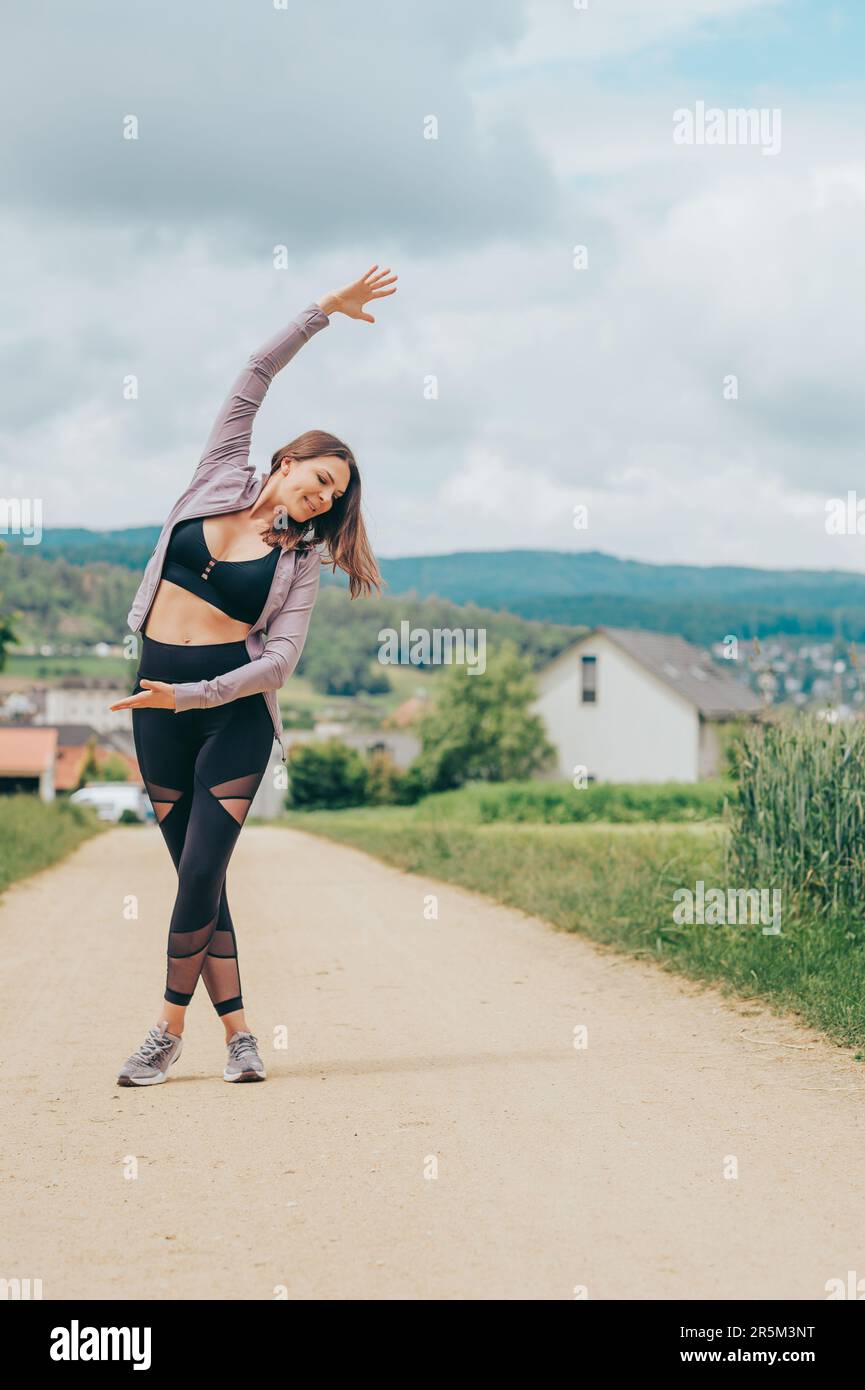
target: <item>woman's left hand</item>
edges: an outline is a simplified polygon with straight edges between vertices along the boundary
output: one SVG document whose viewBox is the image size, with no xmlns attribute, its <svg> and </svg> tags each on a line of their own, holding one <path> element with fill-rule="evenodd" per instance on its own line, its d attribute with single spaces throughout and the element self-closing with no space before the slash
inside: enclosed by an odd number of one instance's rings
<svg viewBox="0 0 865 1390">
<path fill-rule="evenodd" d="M 111 711 L 127 709 L 175 709 L 175 700 L 173 685 L 157 681 L 152 681 L 141 679 L 139 683 L 143 688 L 141 692 L 125 698 L 110 706 Z"/>
<path fill-rule="evenodd" d="M 357 280 L 339 290 L 323 296 L 317 303 L 328 316 L 335 312 L 340 312 L 351 318 L 375 323 L 374 316 L 366 312 L 364 307 L 366 303 L 391 295 L 397 291 L 394 283 L 398 277 L 396 273 L 391 274 L 389 267 L 381 271 L 376 263 Z"/>
</svg>

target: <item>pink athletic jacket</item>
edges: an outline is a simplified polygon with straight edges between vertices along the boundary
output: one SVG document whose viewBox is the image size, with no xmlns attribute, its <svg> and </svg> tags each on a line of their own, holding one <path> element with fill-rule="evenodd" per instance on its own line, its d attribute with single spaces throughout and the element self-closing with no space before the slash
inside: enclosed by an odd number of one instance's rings
<svg viewBox="0 0 865 1390">
<path fill-rule="evenodd" d="M 264 484 L 248 461 L 254 418 L 276 373 L 284 367 L 311 336 L 329 324 L 329 317 L 314 303 L 301 311 L 289 325 L 249 358 L 218 415 L 190 485 L 173 506 L 148 563 L 127 619 L 131 631 L 137 632 L 143 627 L 160 582 L 165 554 L 174 525 L 190 517 L 208 517 L 250 507 Z M 251 661 L 214 679 L 175 684 L 176 712 L 206 708 L 256 693 L 263 693 L 274 725 L 274 735 L 284 752 L 282 723 L 276 694 L 296 667 L 305 642 L 320 580 L 320 554 L 314 550 L 281 550 L 265 607 L 245 639 Z"/>
</svg>

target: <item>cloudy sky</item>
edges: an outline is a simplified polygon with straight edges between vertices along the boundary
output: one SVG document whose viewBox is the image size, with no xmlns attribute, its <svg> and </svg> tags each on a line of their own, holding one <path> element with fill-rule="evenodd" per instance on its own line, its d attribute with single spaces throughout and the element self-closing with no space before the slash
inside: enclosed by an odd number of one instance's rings
<svg viewBox="0 0 865 1390">
<path fill-rule="evenodd" d="M 372 539 L 382 555 L 513 548 L 596 549 L 645 560 L 865 569 L 865 537 L 826 534 L 826 500 L 865 488 L 863 429 L 865 241 L 865 6 L 858 0 L 593 0 L 441 0 L 433 4 L 292 0 L 18 1 L 6 10 L 3 171 L 2 494 L 43 499 L 44 524 L 109 527 L 159 523 L 188 480 L 225 389 L 248 353 L 299 309 L 377 262 L 399 270 L 399 294 L 379 306 L 374 327 L 336 316 L 277 380 L 257 421 L 253 458 L 263 468 L 274 448 L 307 428 L 328 428 L 351 443 L 361 466 Z M 780 146 L 675 142 L 673 112 L 699 107 L 780 112 Z M 139 399 L 123 400 L 123 381 L 138 377 Z M 287 269 L 273 268 L 277 245 L 288 247 Z M 122 138 L 128 116 L 137 118 L 138 140 Z M 574 529 L 575 507 L 587 507 L 588 527 Z"/>
</svg>

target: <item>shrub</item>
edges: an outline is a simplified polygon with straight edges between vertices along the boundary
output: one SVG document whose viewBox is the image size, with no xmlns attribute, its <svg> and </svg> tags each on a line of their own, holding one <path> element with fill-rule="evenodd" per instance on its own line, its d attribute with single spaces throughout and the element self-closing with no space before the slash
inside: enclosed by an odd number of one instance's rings
<svg viewBox="0 0 865 1390">
<path fill-rule="evenodd" d="M 422 772 L 415 762 L 399 777 L 394 789 L 394 803 L 400 805 L 412 805 L 416 803 L 429 792 L 429 788 Z"/>
<path fill-rule="evenodd" d="M 401 778 L 400 771 L 390 754 L 385 749 L 375 749 L 367 755 L 367 799 L 372 805 L 391 804 L 396 801 L 398 788 Z"/>
<path fill-rule="evenodd" d="M 461 789 L 428 797 L 418 810 L 421 816 L 488 824 L 499 822 L 562 824 L 601 822 L 625 823 L 650 822 L 698 822 L 722 817 L 726 798 L 733 792 L 731 786 L 719 781 L 691 784 L 592 784 L 578 790 L 565 781 L 522 781 L 490 785 L 477 783 Z"/>
<path fill-rule="evenodd" d="M 109 754 L 100 765 L 98 774 L 99 780 L 110 782 L 125 782 L 130 780 L 130 770 L 128 764 L 118 755 Z"/>
<path fill-rule="evenodd" d="M 502 789 L 497 797 L 488 790 L 480 797 L 481 819 L 485 821 L 503 820 L 560 823 L 600 821 L 623 823 L 650 821 L 687 822 L 720 817 L 724 808 L 725 788 L 720 782 L 703 784 L 596 784 L 577 790 L 566 784 L 531 784 Z"/>
<path fill-rule="evenodd" d="M 289 753 L 289 773 L 290 779 L 288 804 L 296 808 L 317 809 L 336 809 L 361 805 L 367 800 L 369 773 L 363 758 L 357 751 L 336 738 L 295 745 Z"/>
</svg>

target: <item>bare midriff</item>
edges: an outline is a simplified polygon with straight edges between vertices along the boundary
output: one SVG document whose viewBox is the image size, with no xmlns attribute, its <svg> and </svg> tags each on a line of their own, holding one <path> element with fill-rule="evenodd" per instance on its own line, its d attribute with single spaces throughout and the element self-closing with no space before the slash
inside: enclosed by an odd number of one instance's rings
<svg viewBox="0 0 865 1390">
<path fill-rule="evenodd" d="M 251 629 L 247 623 L 232 618 L 197 596 L 167 580 L 161 579 L 143 630 L 152 640 L 175 645 L 210 645 L 243 641 Z"/>
</svg>

